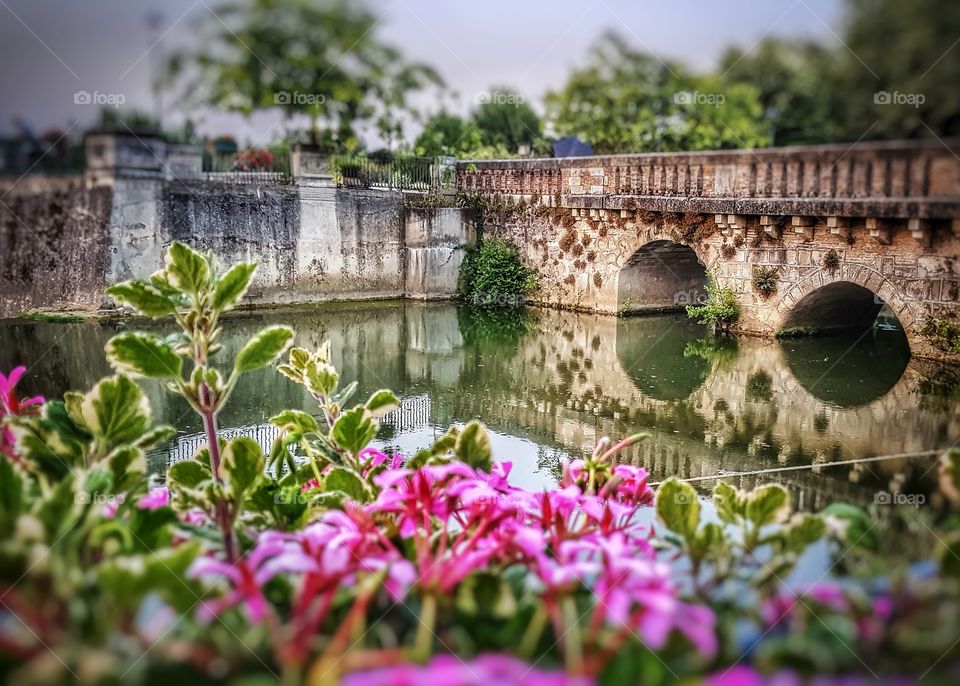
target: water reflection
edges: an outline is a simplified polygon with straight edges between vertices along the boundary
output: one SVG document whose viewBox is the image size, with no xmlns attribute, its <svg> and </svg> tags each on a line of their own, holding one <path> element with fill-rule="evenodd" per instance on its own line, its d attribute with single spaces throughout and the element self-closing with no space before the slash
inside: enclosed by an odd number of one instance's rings
<svg viewBox="0 0 960 686">
<path fill-rule="evenodd" d="M 647 468 L 657 480 L 673 474 L 686 478 L 797 465 L 819 464 L 818 470 L 780 473 L 775 478 L 790 488 L 799 507 L 820 507 L 839 499 L 870 504 L 876 491 L 907 483 L 914 492 L 934 487 L 932 461 L 899 461 L 828 468 L 829 463 L 875 455 L 920 451 L 949 445 L 960 436 L 960 394 L 939 391 L 943 385 L 907 363 L 908 352 L 886 331 L 856 341 L 816 339 L 779 342 L 748 338 L 737 341 L 711 338 L 704 328 L 676 315 L 622 319 L 547 310 L 530 310 L 512 315 L 464 310 L 449 304 L 384 302 L 238 315 L 225 321 L 224 356 L 228 361 L 251 332 L 267 323 L 293 323 L 299 345 L 313 349 L 329 338 L 343 379 L 357 379 L 362 395 L 387 386 L 402 395 L 404 408 L 384 422 L 377 444 L 409 453 L 441 434 L 452 423 L 478 418 L 489 424 L 500 459 L 512 459 L 517 483 L 539 487 L 553 482 L 561 461 L 590 449 L 602 435 L 621 436 L 640 430 L 651 432 L 649 439 L 631 448 L 623 458 Z M 24 390 L 57 396 L 70 389 L 86 389 L 110 371 L 103 357 L 104 342 L 118 331 L 129 328 L 170 329 L 164 324 L 125 321 L 99 324 L 14 323 L 0 326 L 0 369 L 22 362 L 30 366 Z M 249 431 L 267 444 L 272 439 L 266 419 L 285 407 L 316 410 L 302 389 L 270 369 L 245 376 L 221 416 L 221 426 Z M 192 453 L 201 427 L 187 406 L 152 382 L 145 384 L 158 421 L 173 423 L 184 433 L 157 464 Z M 745 477 L 741 485 L 749 486 L 760 477 Z"/>
<path fill-rule="evenodd" d="M 803 388 L 819 399 L 843 407 L 854 407 L 866 405 L 882 397 L 895 386 L 902 376 L 910 358 L 909 345 L 902 329 L 872 328 L 863 333 L 839 335 L 821 338 L 806 338 L 787 340 L 782 344 L 788 366 Z"/>
</svg>

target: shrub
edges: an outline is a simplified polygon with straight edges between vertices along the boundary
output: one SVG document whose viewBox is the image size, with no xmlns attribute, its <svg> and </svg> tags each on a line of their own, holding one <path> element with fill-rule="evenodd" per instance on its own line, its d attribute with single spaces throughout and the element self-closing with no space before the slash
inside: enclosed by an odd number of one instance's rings
<svg viewBox="0 0 960 686">
<path fill-rule="evenodd" d="M 777 291 L 777 286 L 779 273 L 775 267 L 756 267 L 753 272 L 752 283 L 755 290 L 764 298 L 769 297 Z"/>
<path fill-rule="evenodd" d="M 955 318 L 942 317 L 928 317 L 921 330 L 921 334 L 925 337 L 938 349 L 947 352 L 960 353 L 960 324 Z"/>
<path fill-rule="evenodd" d="M 731 289 L 721 287 L 711 280 L 706 287 L 708 297 L 707 302 L 701 305 L 685 307 L 688 317 L 696 318 L 702 323 L 713 325 L 717 330 L 726 331 L 740 316 L 740 307 L 736 295 Z"/>
<path fill-rule="evenodd" d="M 517 247 L 508 240 L 500 238 L 489 238 L 483 240 L 476 245 L 465 248 L 466 254 L 460 271 L 460 297 L 469 303 L 482 306 L 522 305 L 526 295 L 537 288 L 536 271 L 522 265 Z"/>
<path fill-rule="evenodd" d="M 836 250 L 830 249 L 824 256 L 822 260 L 822 266 L 829 271 L 835 271 L 840 265 L 840 257 Z"/>
</svg>

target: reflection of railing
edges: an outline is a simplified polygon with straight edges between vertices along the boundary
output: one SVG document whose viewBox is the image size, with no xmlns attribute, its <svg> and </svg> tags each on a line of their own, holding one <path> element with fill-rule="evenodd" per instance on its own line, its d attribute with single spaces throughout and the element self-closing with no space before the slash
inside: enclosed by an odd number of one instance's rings
<svg viewBox="0 0 960 686">
<path fill-rule="evenodd" d="M 403 432 L 418 429 L 428 425 L 430 421 L 431 407 L 431 401 L 429 395 L 424 394 L 402 399 L 400 408 L 384 416 L 380 424 L 390 426 L 397 432 Z"/>
<path fill-rule="evenodd" d="M 430 420 L 431 402 L 429 396 L 425 394 L 402 399 L 400 408 L 383 416 L 380 421 L 380 425 L 391 426 L 396 433 L 414 430 L 428 425 Z M 165 452 L 159 451 L 153 455 L 156 461 L 171 464 L 192 457 L 207 444 L 206 436 L 203 432 L 179 437 L 175 445 Z M 256 441 L 266 455 L 270 453 L 274 441 L 279 434 L 279 429 L 268 423 L 220 430 L 219 434 L 222 439 L 229 440 L 241 435 L 249 437 Z"/>
</svg>

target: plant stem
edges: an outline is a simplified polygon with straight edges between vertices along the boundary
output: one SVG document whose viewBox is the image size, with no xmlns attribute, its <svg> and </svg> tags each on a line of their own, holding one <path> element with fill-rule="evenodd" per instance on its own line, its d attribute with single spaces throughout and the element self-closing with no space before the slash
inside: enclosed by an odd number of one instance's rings
<svg viewBox="0 0 960 686">
<path fill-rule="evenodd" d="M 567 595 L 561 601 L 561 608 L 565 630 L 563 635 L 564 655 L 568 673 L 575 675 L 583 675 L 583 657 L 578 618 L 575 601 L 572 595 Z"/>
<path fill-rule="evenodd" d="M 522 658 L 527 660 L 532 659 L 545 627 L 548 619 L 548 614 L 543 604 L 538 604 L 536 609 L 523 635 L 518 651 L 518 655 Z"/>
<path fill-rule="evenodd" d="M 206 409 L 202 414 L 207 440 L 212 472 L 215 480 L 219 483 L 223 483 L 221 472 L 221 460 L 215 412 Z M 228 561 L 232 563 L 236 560 L 236 550 L 234 538 L 232 518 L 227 508 L 227 504 L 221 499 L 216 504 L 216 518 L 222 533 L 225 553 Z M 202 393 L 207 396 L 206 386 L 202 386 Z"/>
<path fill-rule="evenodd" d="M 415 640 L 413 656 L 415 661 L 424 662 L 431 656 L 437 610 L 436 596 L 431 593 L 425 593 L 422 599 L 420 621 Z"/>
</svg>

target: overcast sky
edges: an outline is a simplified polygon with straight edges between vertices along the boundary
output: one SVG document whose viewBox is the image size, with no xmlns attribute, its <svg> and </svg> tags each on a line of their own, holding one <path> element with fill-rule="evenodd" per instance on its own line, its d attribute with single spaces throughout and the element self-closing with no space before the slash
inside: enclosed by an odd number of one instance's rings
<svg viewBox="0 0 960 686">
<path fill-rule="evenodd" d="M 699 69 L 711 69 L 725 47 L 734 43 L 747 49 L 764 36 L 806 37 L 835 42 L 841 30 L 843 0 L 396 0 L 372 0 L 371 6 L 378 16 L 378 37 L 402 49 L 410 57 L 434 65 L 460 97 L 459 108 L 464 112 L 490 85 L 510 85 L 531 98 L 536 108 L 541 94 L 562 84 L 570 69 L 582 62 L 589 45 L 605 30 L 614 28 L 639 47 L 665 59 L 677 59 Z M 211 20 L 220 0 L 0 0 L 0 133 L 11 134 L 15 117 L 22 116 L 38 133 L 50 128 L 82 127 L 95 117 L 96 107 L 73 104 L 75 91 L 123 94 L 126 106 L 152 110 L 151 64 L 190 39 L 197 21 Z M 196 119 L 202 133 L 231 133 L 255 142 L 281 134 L 285 125 L 279 112 L 267 112 L 249 119 L 210 112 Z M 154 45 L 145 19 L 152 11 L 161 14 L 161 43 Z M 183 119 L 174 102 L 165 104 L 166 121 L 172 124 Z"/>
</svg>

